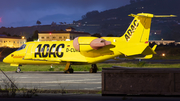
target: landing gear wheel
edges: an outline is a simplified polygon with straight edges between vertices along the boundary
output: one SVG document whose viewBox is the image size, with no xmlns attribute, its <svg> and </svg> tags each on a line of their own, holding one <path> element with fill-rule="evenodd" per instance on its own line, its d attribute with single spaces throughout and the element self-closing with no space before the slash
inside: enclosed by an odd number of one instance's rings
<svg viewBox="0 0 180 101">
<path fill-rule="evenodd" d="M 69 69 L 66 71 L 64 72 L 67 73 L 73 73 L 75 71 L 72 69 L 73 68 Z"/>
<path fill-rule="evenodd" d="M 93 73 L 93 69 L 91 67 L 89 70 L 90 73 Z"/>
<path fill-rule="evenodd" d="M 19 66 L 17 67 L 17 71 L 15 72 L 20 73 L 21 70 Z"/>
<path fill-rule="evenodd" d="M 64 73 L 73 73 L 74 71 L 71 66 L 70 63 L 68 66 L 67 64 L 68 70 L 65 70 Z"/>
<path fill-rule="evenodd" d="M 97 71 L 98 69 L 96 64 L 92 64 L 91 66 L 92 66 L 89 71 L 91 73 L 97 73 Z"/>
</svg>

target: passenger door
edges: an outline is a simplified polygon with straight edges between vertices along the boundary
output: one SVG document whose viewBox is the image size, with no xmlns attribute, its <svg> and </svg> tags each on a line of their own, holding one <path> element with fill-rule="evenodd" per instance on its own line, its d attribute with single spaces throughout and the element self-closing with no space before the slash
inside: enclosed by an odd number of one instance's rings
<svg viewBox="0 0 180 101">
<path fill-rule="evenodd" d="M 26 53 L 24 57 L 25 61 L 27 58 L 27 60 L 29 59 L 33 59 L 33 49 L 34 43 L 30 43 L 32 44 L 28 44 L 28 46 L 26 50 Z"/>
</svg>

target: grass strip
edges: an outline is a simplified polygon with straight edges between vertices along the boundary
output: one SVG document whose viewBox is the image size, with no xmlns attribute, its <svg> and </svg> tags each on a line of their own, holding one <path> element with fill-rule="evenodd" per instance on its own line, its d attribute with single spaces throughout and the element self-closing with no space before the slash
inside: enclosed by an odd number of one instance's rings
<svg viewBox="0 0 180 101">
<path fill-rule="evenodd" d="M 180 68 L 180 64 L 162 64 L 158 63 L 156 64 L 152 63 L 154 64 L 143 62 L 136 63 L 128 62 L 123 62 L 121 63 L 99 63 L 97 64 L 98 70 L 98 71 L 102 71 L 102 68 L 109 68 L 113 66 L 131 67 L 140 68 Z M 65 65 L 55 65 L 51 66 L 53 67 L 52 69 L 50 65 L 23 65 L 22 67 L 21 65 L 21 70 L 24 71 L 63 71 L 65 67 Z M 91 67 L 90 63 L 89 65 L 72 65 L 72 67 L 74 70 L 75 71 L 89 71 L 89 70 Z M 17 67 L 9 66 L 11 65 L 1 62 L 0 63 L 0 69 L 2 69 L 4 71 L 16 71 Z"/>
</svg>

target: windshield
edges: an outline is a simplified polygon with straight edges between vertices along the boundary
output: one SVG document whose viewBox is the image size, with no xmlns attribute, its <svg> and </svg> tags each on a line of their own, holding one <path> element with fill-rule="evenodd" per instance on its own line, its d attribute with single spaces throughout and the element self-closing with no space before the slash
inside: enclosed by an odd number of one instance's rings
<svg viewBox="0 0 180 101">
<path fill-rule="evenodd" d="M 24 49 L 26 46 L 26 44 L 24 44 L 18 49 L 17 50 L 17 51 L 20 50 Z"/>
</svg>

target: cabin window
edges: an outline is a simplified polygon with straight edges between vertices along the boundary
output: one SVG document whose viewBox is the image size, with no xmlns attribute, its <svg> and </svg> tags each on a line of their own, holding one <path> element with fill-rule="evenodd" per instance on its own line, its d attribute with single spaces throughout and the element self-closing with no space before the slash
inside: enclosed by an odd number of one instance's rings
<svg viewBox="0 0 180 101">
<path fill-rule="evenodd" d="M 49 52 L 49 47 L 47 47 L 47 51 L 45 52 Z"/>
<path fill-rule="evenodd" d="M 38 52 L 38 48 L 36 48 L 35 51 L 36 54 Z"/>
<path fill-rule="evenodd" d="M 20 50 L 24 49 L 26 46 L 26 44 L 24 44 L 18 49 L 17 50 L 17 51 Z"/>
<path fill-rule="evenodd" d="M 44 48 L 43 49 L 42 47 L 41 52 L 44 52 Z"/>
<path fill-rule="evenodd" d="M 53 47 L 52 52 L 55 52 L 55 47 Z"/>
</svg>

